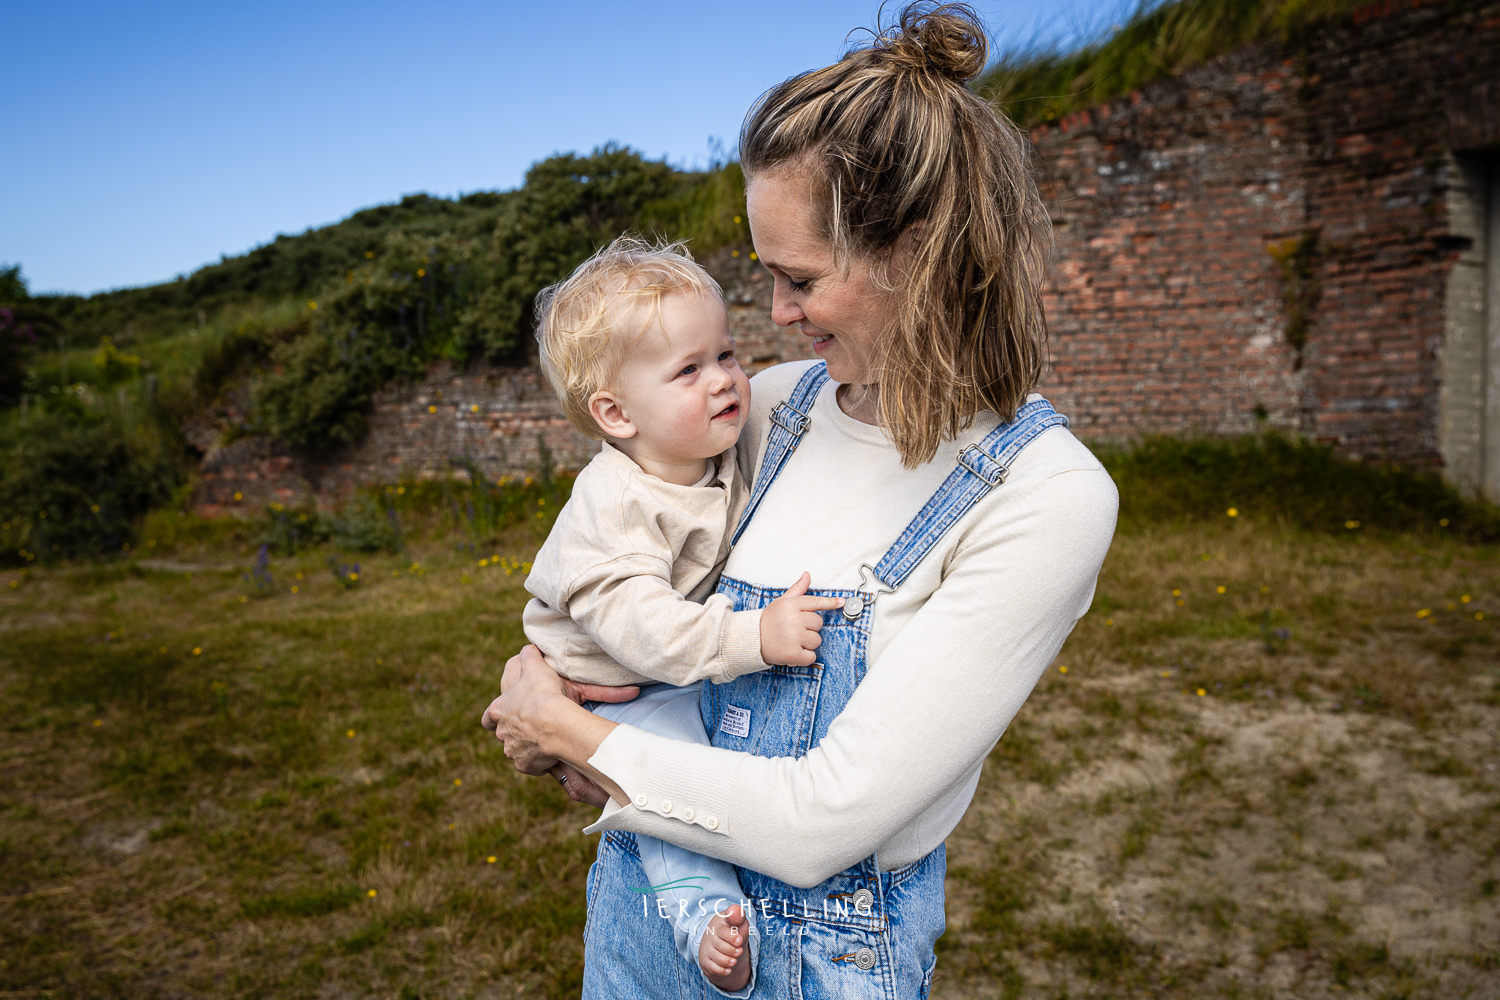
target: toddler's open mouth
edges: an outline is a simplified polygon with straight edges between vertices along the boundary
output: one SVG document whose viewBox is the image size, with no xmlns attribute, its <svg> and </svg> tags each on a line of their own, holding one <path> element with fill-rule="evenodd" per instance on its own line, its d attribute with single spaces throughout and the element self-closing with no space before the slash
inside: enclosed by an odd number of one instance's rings
<svg viewBox="0 0 1500 1000">
<path fill-rule="evenodd" d="M 723 410 L 716 414 L 711 418 L 715 420 L 722 419 L 734 419 L 738 415 L 740 408 L 738 403 L 732 403 Z"/>
</svg>

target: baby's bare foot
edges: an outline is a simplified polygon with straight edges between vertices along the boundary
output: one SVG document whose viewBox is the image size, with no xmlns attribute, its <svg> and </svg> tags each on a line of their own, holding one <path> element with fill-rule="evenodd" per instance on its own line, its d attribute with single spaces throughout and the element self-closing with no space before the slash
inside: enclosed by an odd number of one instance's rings
<svg viewBox="0 0 1500 1000">
<path fill-rule="evenodd" d="M 711 984 L 726 992 L 734 992 L 741 989 L 748 983 L 751 971 L 750 957 L 746 952 L 746 919 L 739 905 L 733 905 L 723 914 L 712 917 L 700 943 L 699 956 L 700 967 Z"/>
</svg>

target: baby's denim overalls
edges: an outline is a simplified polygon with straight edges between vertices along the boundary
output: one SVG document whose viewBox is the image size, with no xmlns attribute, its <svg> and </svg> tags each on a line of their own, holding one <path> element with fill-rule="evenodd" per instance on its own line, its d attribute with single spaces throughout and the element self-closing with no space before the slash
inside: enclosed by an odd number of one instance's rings
<svg viewBox="0 0 1500 1000">
<path fill-rule="evenodd" d="M 924 858 L 896 870 L 881 872 L 873 855 L 811 889 L 800 889 L 737 865 L 742 889 L 752 902 L 756 950 L 754 997 L 800 1000 L 901 1000 L 927 996 L 935 963 L 934 945 L 944 928 L 945 851 L 942 845 Z M 817 746 L 864 676 L 869 633 L 879 594 L 895 590 L 955 522 L 1004 478 L 1016 455 L 1043 430 L 1066 422 L 1044 399 L 1024 404 L 1013 423 L 1001 425 L 978 444 L 963 448 L 956 467 L 875 567 L 862 567 L 862 589 L 810 591 L 815 595 L 845 598 L 845 608 L 825 613 L 818 662 L 809 667 L 775 666 L 722 685 L 703 684 L 702 715 L 714 746 L 769 757 L 800 757 Z M 671 923 L 649 912 L 638 889 L 646 885 L 633 833 L 607 831 L 588 879 L 584 996 L 588 1000 L 666 1000 L 717 995 L 698 971 L 675 952 Z M 732 539 L 736 542 L 808 427 L 807 414 L 828 377 L 822 364 L 809 368 L 790 396 L 772 414 L 773 425 L 751 498 Z M 742 610 L 764 607 L 784 591 L 759 587 L 725 576 L 718 587 Z"/>
</svg>

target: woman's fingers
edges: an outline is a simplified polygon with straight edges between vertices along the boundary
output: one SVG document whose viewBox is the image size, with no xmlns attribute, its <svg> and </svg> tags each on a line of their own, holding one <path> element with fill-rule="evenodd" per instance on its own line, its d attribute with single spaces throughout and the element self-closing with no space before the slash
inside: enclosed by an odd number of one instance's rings
<svg viewBox="0 0 1500 1000">
<path fill-rule="evenodd" d="M 495 732 L 497 738 L 504 741 L 506 754 L 520 772 L 533 775 L 542 774 L 558 763 L 557 759 L 543 754 L 537 743 L 536 720 L 549 698 L 569 697 L 565 683 L 552 669 L 536 646 L 527 646 L 507 663 L 503 679 L 504 693 L 487 708 L 481 720 L 482 724 Z"/>
<path fill-rule="evenodd" d="M 514 681 L 519 671 L 521 660 L 521 654 L 519 653 L 508 659 L 502 673 L 501 684 L 501 690 L 502 696 Z M 526 648 L 536 648 L 527 646 Z"/>
<path fill-rule="evenodd" d="M 602 808 L 608 800 L 608 794 L 577 770 L 566 764 L 559 764 L 547 772 L 562 783 L 564 789 L 572 800 Z"/>
<path fill-rule="evenodd" d="M 486 729 L 496 733 L 497 737 L 503 740 L 504 736 L 499 730 L 500 719 L 502 712 L 502 696 L 493 700 L 482 714 L 481 719 L 481 725 Z"/>
<path fill-rule="evenodd" d="M 616 687 L 567 681 L 568 694 L 576 702 L 580 704 L 586 701 L 613 703 L 631 701 L 639 695 L 641 689 L 637 686 Z"/>
</svg>

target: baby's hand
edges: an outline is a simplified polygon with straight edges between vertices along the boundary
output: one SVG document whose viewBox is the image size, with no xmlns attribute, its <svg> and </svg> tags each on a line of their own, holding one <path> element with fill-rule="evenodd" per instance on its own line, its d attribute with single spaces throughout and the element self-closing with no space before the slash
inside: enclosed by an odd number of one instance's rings
<svg viewBox="0 0 1500 1000">
<path fill-rule="evenodd" d="M 763 610 L 760 625 L 762 660 L 767 663 L 802 666 L 811 665 L 816 659 L 814 652 L 821 644 L 820 632 L 823 618 L 817 612 L 842 607 L 844 599 L 805 596 L 810 584 L 810 575 L 805 571 L 793 586 Z"/>
</svg>

